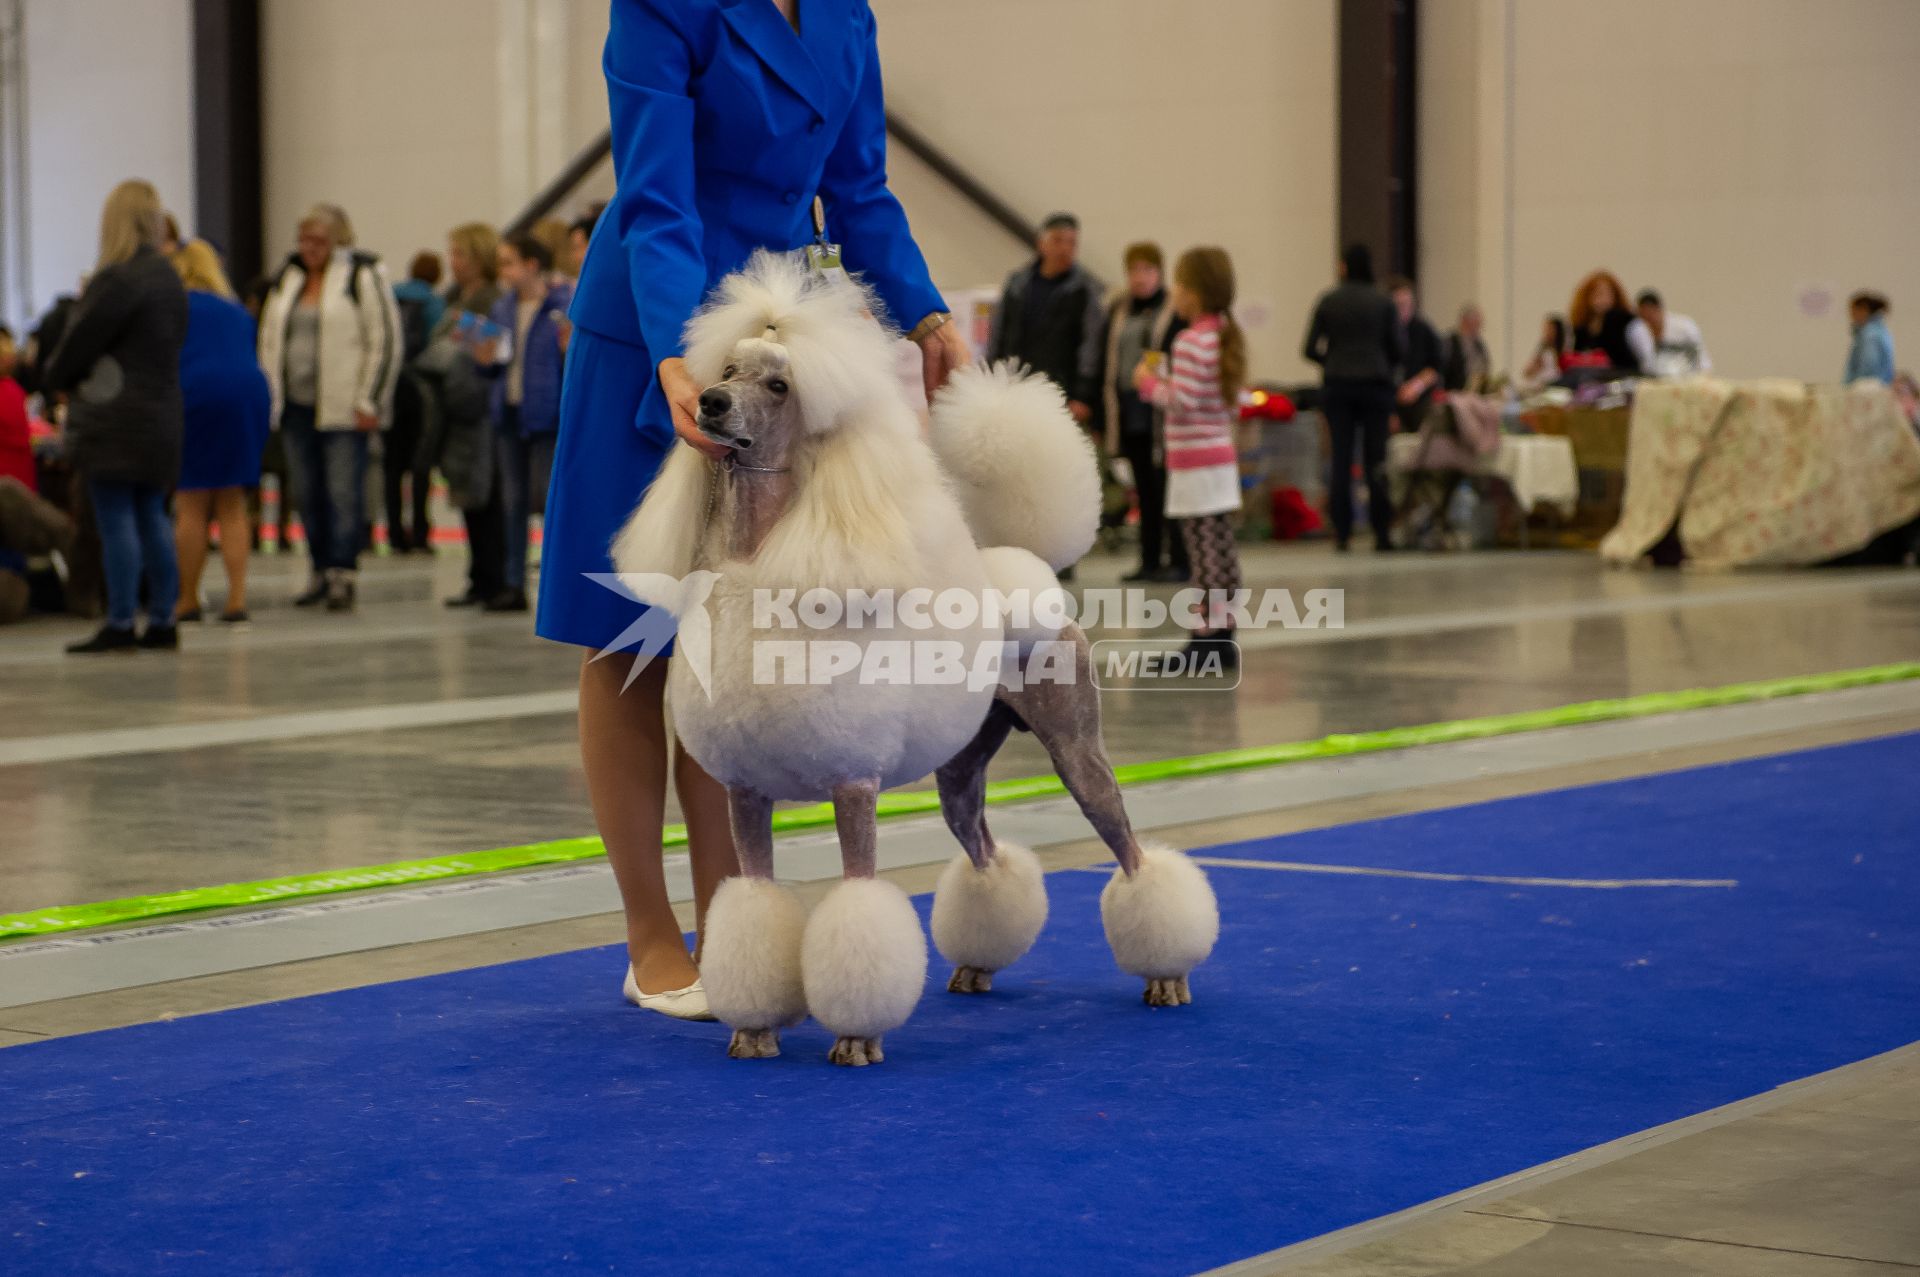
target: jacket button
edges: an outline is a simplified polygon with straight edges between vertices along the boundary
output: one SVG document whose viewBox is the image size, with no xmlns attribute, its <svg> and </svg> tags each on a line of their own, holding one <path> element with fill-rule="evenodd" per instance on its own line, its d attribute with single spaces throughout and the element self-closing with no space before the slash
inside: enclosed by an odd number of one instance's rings
<svg viewBox="0 0 1920 1277">
<path fill-rule="evenodd" d="M 783 198 L 785 203 L 790 206 L 795 205 L 799 202 L 800 197 L 798 193 L 794 191 L 789 191 L 784 194 Z"/>
</svg>

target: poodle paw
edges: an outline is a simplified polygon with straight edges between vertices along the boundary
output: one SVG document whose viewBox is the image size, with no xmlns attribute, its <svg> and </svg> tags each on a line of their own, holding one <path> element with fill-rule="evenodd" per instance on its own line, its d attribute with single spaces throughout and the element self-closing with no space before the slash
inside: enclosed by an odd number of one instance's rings
<svg viewBox="0 0 1920 1277">
<path fill-rule="evenodd" d="M 979 967 L 960 965 L 954 970 L 947 987 L 949 992 L 970 994 L 990 992 L 992 986 L 992 972 Z"/>
<path fill-rule="evenodd" d="M 879 1037 L 865 1038 L 843 1036 L 836 1040 L 828 1055 L 831 1063 L 844 1066 L 859 1067 L 883 1062 L 884 1058 Z"/>
<path fill-rule="evenodd" d="M 751 1029 L 734 1029 L 728 1050 L 729 1057 L 739 1059 L 774 1058 L 780 1055 L 778 1030 L 773 1028 Z"/>
<path fill-rule="evenodd" d="M 1147 1006 L 1158 1007 L 1174 1006 L 1190 1004 L 1192 1000 L 1187 976 L 1170 978 L 1147 980 L 1144 992 L 1144 1000 Z"/>
</svg>

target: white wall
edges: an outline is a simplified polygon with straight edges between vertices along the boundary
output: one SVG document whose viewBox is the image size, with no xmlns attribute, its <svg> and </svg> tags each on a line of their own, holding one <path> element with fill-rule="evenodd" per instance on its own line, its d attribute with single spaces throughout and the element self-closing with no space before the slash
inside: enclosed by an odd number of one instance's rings
<svg viewBox="0 0 1920 1277">
<path fill-rule="evenodd" d="M 1470 294 L 1496 310 L 1510 287 L 1517 322 L 1494 327 L 1495 350 L 1525 350 L 1546 311 L 1565 311 L 1577 278 L 1604 265 L 1634 288 L 1657 287 L 1672 308 L 1698 318 L 1718 367 L 1731 376 L 1838 377 L 1846 347 L 1845 295 L 1868 286 L 1892 296 L 1895 337 L 1911 362 L 1920 344 L 1920 256 L 1913 248 L 1920 219 L 1920 177 L 1908 136 L 1920 106 L 1920 5 L 1909 0 L 1610 0 L 1428 0 L 1422 7 L 1422 193 L 1423 269 L 1429 312 L 1442 318 Z M 1824 289 L 1836 298 L 1831 313 L 1807 316 L 1798 303 L 1808 288 Z"/>
<path fill-rule="evenodd" d="M 349 212 L 361 243 L 388 257 L 397 271 L 418 248 L 444 251 L 446 231 L 467 221 L 502 222 L 510 217 L 608 122 L 598 52 L 606 30 L 607 5 L 586 0 L 265 0 L 262 32 L 266 231 L 269 258 L 291 249 L 299 216 L 316 201 L 339 203 Z"/>
<path fill-rule="evenodd" d="M 4 304 L 9 321 L 18 326 L 40 313 L 61 293 L 76 291 L 97 257 L 100 210 L 108 193 L 121 181 L 135 177 L 152 181 L 184 227 L 193 225 L 191 0 L 26 0 L 24 11 L 26 74 L 26 214 L 29 314 L 22 314 L 16 280 L 10 280 Z"/>
<path fill-rule="evenodd" d="M 1335 4 L 1330 0 L 968 0 L 874 0 L 890 104 L 1024 214 L 1035 220 L 1055 208 L 1069 208 L 1083 219 L 1083 258 L 1103 279 L 1119 281 L 1123 248 L 1134 239 L 1155 238 L 1169 255 L 1203 242 L 1223 245 L 1234 256 L 1256 377 L 1293 378 L 1308 372 L 1296 353 L 1310 302 L 1330 282 L 1335 251 Z M 922 233 L 936 279 L 949 288 L 997 282 L 1025 256 L 1020 245 L 953 204 L 953 197 L 908 162 L 895 158 L 896 189 Z"/>
<path fill-rule="evenodd" d="M 1157 238 L 1170 256 L 1195 243 L 1221 243 L 1234 254 L 1259 377 L 1303 374 L 1295 349 L 1311 297 L 1328 282 L 1334 249 L 1334 0 L 1207 0 L 1204 22 L 1180 0 L 969 0 L 962 4 L 875 0 L 891 104 L 1032 219 L 1063 206 L 1082 215 L 1086 260 L 1103 278 L 1118 280 L 1122 248 L 1136 238 Z M 346 206 L 363 242 L 398 262 L 463 220 L 504 220 L 607 121 L 600 58 L 607 6 L 582 0 L 266 0 L 264 15 L 268 245 L 291 244 L 296 218 L 316 199 Z M 955 289 L 998 283 L 1027 253 L 908 156 L 896 152 L 892 176 L 941 285 Z"/>
</svg>

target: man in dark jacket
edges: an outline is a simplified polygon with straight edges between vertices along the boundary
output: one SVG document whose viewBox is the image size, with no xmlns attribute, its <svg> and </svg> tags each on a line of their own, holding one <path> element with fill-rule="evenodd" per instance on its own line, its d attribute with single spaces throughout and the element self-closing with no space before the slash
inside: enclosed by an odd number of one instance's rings
<svg viewBox="0 0 1920 1277">
<path fill-rule="evenodd" d="M 1047 218 L 1037 239 L 1035 260 L 1010 275 L 993 319 L 988 348 L 989 362 L 1010 357 L 1051 378 L 1066 394 L 1073 417 L 1084 426 L 1094 415 L 1092 405 L 1100 401 L 1099 370 L 1104 329 L 1103 295 L 1098 282 L 1077 264 L 1079 222 L 1071 213 L 1056 213 Z"/>
<path fill-rule="evenodd" d="M 1329 428 L 1333 460 L 1328 509 L 1339 551 L 1347 551 L 1352 528 L 1352 471 L 1356 442 L 1360 445 L 1369 493 L 1369 515 L 1378 551 L 1391 550 L 1392 511 L 1385 471 L 1386 440 L 1398 367 L 1405 357 L 1402 332 L 1391 301 L 1375 287 L 1371 254 L 1367 246 L 1355 244 L 1345 250 L 1340 265 L 1341 283 L 1318 299 L 1304 343 L 1303 355 L 1323 368 L 1322 411 Z"/>
<path fill-rule="evenodd" d="M 1124 257 L 1128 285 L 1109 302 L 1105 316 L 1101 379 L 1105 453 L 1126 459 L 1131 469 L 1139 512 L 1140 567 L 1122 581 L 1184 582 L 1191 574 L 1184 538 L 1165 516 L 1166 480 L 1162 411 L 1141 397 L 1131 379 L 1142 357 L 1151 351 L 1166 356 L 1185 323 L 1173 311 L 1164 279 L 1164 259 L 1158 246 L 1150 241 L 1129 245 Z M 1162 562 L 1170 541 L 1170 562 Z"/>
<path fill-rule="evenodd" d="M 1435 390 L 1440 386 L 1445 355 L 1443 343 L 1434 327 L 1419 311 L 1414 283 L 1403 275 L 1389 281 L 1389 294 L 1393 302 L 1404 354 L 1399 373 L 1400 384 L 1396 396 L 1400 431 L 1407 433 L 1418 432 Z"/>
</svg>

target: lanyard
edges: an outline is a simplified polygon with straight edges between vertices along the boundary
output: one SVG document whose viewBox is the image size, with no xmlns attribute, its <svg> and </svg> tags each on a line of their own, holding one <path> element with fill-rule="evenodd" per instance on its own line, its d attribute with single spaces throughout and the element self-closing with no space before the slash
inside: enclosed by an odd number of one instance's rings
<svg viewBox="0 0 1920 1277">
<path fill-rule="evenodd" d="M 827 239 L 824 202 L 816 195 L 812 207 L 812 217 L 814 228 L 814 241 L 804 249 L 805 259 L 809 268 L 837 282 L 850 282 L 850 278 L 844 267 L 841 246 Z"/>
</svg>

